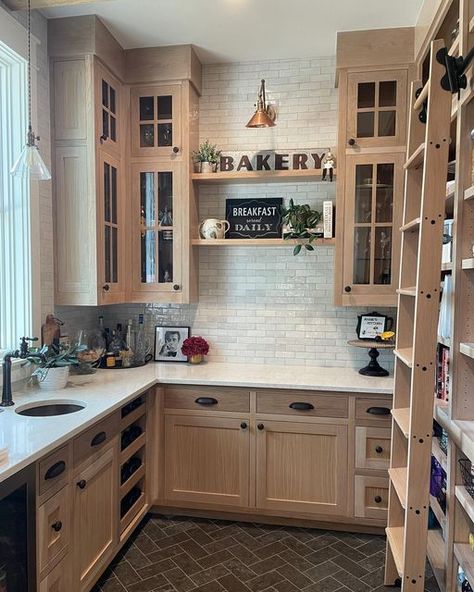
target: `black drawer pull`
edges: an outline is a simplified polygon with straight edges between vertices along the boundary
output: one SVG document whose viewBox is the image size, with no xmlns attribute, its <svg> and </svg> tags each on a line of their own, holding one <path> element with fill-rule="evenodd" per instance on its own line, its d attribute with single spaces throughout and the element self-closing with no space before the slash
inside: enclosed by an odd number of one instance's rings
<svg viewBox="0 0 474 592">
<path fill-rule="evenodd" d="M 379 415 L 381 416 L 390 415 L 390 409 L 386 407 L 370 407 L 365 411 L 368 413 L 372 415 Z"/>
<path fill-rule="evenodd" d="M 92 447 L 97 446 L 101 444 L 105 441 L 107 437 L 106 432 L 102 431 L 103 432 L 99 432 L 91 441 L 91 445 Z"/>
<path fill-rule="evenodd" d="M 377 495 L 376 497 L 375 495 L 374 502 L 378 504 L 382 502 L 382 497 Z"/>
<path fill-rule="evenodd" d="M 62 530 L 62 526 L 63 526 L 61 521 L 57 521 L 51 525 L 52 529 L 56 532 L 60 532 L 61 528 Z"/>
<path fill-rule="evenodd" d="M 209 406 L 216 405 L 218 404 L 218 400 L 214 398 L 210 397 L 198 397 L 195 401 L 198 405 L 205 406 Z"/>
<path fill-rule="evenodd" d="M 314 409 L 314 407 L 311 403 L 301 402 L 294 402 L 289 405 L 290 409 L 301 411 L 309 411 Z"/>
<path fill-rule="evenodd" d="M 45 480 L 49 480 L 57 478 L 60 475 L 65 471 L 66 467 L 66 463 L 63 461 L 58 461 L 58 462 L 51 466 L 46 472 L 44 478 Z"/>
</svg>

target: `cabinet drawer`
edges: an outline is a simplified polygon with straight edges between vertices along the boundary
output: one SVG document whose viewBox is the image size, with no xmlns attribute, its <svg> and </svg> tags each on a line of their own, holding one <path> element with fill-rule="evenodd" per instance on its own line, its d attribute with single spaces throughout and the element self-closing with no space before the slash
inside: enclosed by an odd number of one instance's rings
<svg viewBox="0 0 474 592">
<path fill-rule="evenodd" d="M 250 410 L 250 397 L 249 392 L 242 389 L 234 389 L 214 387 L 202 388 L 204 387 L 167 387 L 165 393 L 165 408 L 172 409 L 189 409 L 213 412 L 219 411 L 248 413 Z"/>
<path fill-rule="evenodd" d="M 392 398 L 388 396 L 384 398 L 356 398 L 356 420 L 367 420 L 386 425 L 391 425 L 391 416 L 390 411 L 392 407 Z"/>
<path fill-rule="evenodd" d="M 391 437 L 391 430 L 387 428 L 369 427 L 362 427 L 356 427 L 356 468 L 363 469 L 385 470 L 389 468 Z"/>
<path fill-rule="evenodd" d="M 39 592 L 69 592 L 71 589 L 71 572 L 70 557 L 66 556 L 40 583 L 39 588 Z"/>
<path fill-rule="evenodd" d="M 70 489 L 67 485 L 42 505 L 38 508 L 38 550 L 39 572 L 42 573 L 52 567 L 59 560 L 62 555 L 66 553 L 70 538 Z"/>
<path fill-rule="evenodd" d="M 68 444 L 57 450 L 43 459 L 38 464 L 38 495 L 40 496 L 57 491 L 66 485 L 69 479 L 70 459 L 70 450 Z"/>
<path fill-rule="evenodd" d="M 272 391 L 266 392 L 257 392 L 257 413 L 266 414 L 276 414 L 291 415 L 309 417 L 327 417 L 344 418 L 348 417 L 348 396 L 339 394 L 313 394 L 303 391 Z"/>
<path fill-rule="evenodd" d="M 356 517 L 369 518 L 385 520 L 387 516 L 388 501 L 389 483 L 388 479 L 383 477 L 363 476 L 356 475 L 355 479 L 354 500 L 355 498 L 354 511 Z"/>
<path fill-rule="evenodd" d="M 120 421 L 120 412 L 117 412 L 99 422 L 82 434 L 76 437 L 73 442 L 73 450 L 74 466 L 78 465 L 90 455 L 96 452 L 109 443 L 118 432 Z"/>
</svg>

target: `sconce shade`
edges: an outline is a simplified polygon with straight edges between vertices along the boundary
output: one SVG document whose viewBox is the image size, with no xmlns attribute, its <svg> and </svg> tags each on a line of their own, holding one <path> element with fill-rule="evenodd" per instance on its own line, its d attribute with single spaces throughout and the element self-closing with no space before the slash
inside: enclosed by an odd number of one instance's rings
<svg viewBox="0 0 474 592">
<path fill-rule="evenodd" d="M 37 145 L 30 145 L 26 144 L 17 160 L 10 171 L 12 175 L 19 178 L 28 178 L 32 180 L 51 180 L 51 175 L 40 154 Z"/>
<path fill-rule="evenodd" d="M 247 128 L 266 128 L 275 126 L 275 111 L 266 103 L 265 82 L 262 78 L 257 101 L 256 110 L 254 114 L 246 125 Z"/>
</svg>

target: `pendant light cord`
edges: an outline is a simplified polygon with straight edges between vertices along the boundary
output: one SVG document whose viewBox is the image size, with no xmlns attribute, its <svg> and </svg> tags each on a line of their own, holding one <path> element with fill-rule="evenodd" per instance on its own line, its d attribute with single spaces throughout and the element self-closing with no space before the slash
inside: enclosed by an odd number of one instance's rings
<svg viewBox="0 0 474 592">
<path fill-rule="evenodd" d="M 31 0 L 28 0 L 27 7 L 27 57 L 28 61 L 27 68 L 28 99 L 28 132 L 31 133 L 32 131 L 32 96 L 31 69 Z"/>
</svg>

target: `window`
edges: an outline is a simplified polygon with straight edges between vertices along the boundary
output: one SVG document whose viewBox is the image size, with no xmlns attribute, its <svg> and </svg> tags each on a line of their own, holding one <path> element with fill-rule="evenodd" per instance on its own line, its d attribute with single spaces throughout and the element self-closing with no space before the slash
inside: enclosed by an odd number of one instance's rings
<svg viewBox="0 0 474 592">
<path fill-rule="evenodd" d="M 31 262 L 30 207 L 30 187 L 28 181 L 14 178 L 10 175 L 10 170 L 24 143 L 27 126 L 27 81 L 26 62 L 23 57 L 4 43 L 0 32 L 0 350 L 10 349 L 17 346 L 19 337 L 30 334 L 32 330 Z"/>
</svg>

